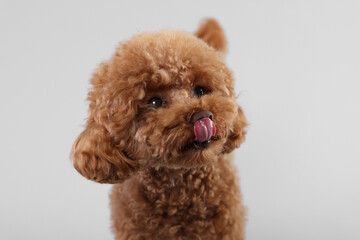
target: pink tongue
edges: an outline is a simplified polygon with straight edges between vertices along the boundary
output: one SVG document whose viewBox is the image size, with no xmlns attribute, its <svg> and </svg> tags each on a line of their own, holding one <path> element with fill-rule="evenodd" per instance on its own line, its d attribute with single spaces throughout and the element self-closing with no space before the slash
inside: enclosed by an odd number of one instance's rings
<svg viewBox="0 0 360 240">
<path fill-rule="evenodd" d="M 205 142 L 211 139 L 211 137 L 215 135 L 216 129 L 214 124 L 212 120 L 208 118 L 204 118 L 195 122 L 194 126 L 194 130 L 195 136 L 196 136 L 195 141 L 201 142 Z"/>
</svg>

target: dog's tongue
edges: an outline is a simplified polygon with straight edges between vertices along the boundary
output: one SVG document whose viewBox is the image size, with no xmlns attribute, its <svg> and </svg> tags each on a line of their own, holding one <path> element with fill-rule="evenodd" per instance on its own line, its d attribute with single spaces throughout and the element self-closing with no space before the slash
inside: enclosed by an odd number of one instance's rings
<svg viewBox="0 0 360 240">
<path fill-rule="evenodd" d="M 204 118 L 195 122 L 194 126 L 194 130 L 195 136 L 196 136 L 195 141 L 202 142 L 200 143 L 205 142 L 211 139 L 211 137 L 215 135 L 216 131 L 215 125 L 214 124 L 212 120 L 208 118 Z"/>
</svg>

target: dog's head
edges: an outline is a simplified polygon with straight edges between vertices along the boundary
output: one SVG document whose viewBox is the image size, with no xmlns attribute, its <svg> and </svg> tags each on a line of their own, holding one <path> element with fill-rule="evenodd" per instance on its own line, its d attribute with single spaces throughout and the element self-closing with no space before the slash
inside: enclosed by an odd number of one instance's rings
<svg viewBox="0 0 360 240">
<path fill-rule="evenodd" d="M 246 121 L 242 110 L 236 103 L 232 74 L 223 61 L 222 57 L 226 47 L 226 41 L 222 30 L 215 20 L 206 20 L 194 35 L 185 32 L 164 30 L 158 33 L 146 33 L 137 35 L 120 45 L 110 60 L 101 64 L 91 80 L 93 87 L 88 96 L 90 103 L 86 129 L 82 132 L 73 145 L 72 154 L 75 168 L 85 177 L 94 181 L 112 183 L 121 182 L 142 166 L 177 168 L 192 168 L 211 163 L 218 155 L 229 153 L 244 140 Z"/>
</svg>

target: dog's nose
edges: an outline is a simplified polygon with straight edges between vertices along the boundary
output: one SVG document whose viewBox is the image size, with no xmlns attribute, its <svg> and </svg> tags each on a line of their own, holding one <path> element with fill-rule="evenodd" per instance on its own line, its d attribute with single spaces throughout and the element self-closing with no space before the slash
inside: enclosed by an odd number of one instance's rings
<svg viewBox="0 0 360 240">
<path fill-rule="evenodd" d="M 190 120 L 192 124 L 196 124 L 194 123 L 199 120 L 204 118 L 208 118 L 212 120 L 213 122 L 213 114 L 209 111 L 201 111 L 196 113 L 195 113 L 192 115 L 191 120 Z"/>
</svg>

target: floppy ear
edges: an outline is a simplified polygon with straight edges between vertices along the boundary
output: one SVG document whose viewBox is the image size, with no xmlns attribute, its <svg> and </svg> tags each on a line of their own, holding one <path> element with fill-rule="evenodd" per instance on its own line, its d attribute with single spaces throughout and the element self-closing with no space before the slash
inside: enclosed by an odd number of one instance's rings
<svg viewBox="0 0 360 240">
<path fill-rule="evenodd" d="M 101 183 L 117 183 L 121 182 L 130 176 L 135 171 L 136 163 L 125 156 L 113 143 L 109 134 L 105 128 L 95 123 L 89 123 L 87 127 L 79 136 L 73 145 L 72 152 L 73 163 L 76 170 L 86 178 Z"/>
<path fill-rule="evenodd" d="M 223 30 L 219 24 L 215 19 L 205 19 L 200 25 L 199 29 L 196 31 L 195 36 L 196 36 L 204 41 L 210 46 L 223 53 L 225 53 L 227 47 L 226 38 Z"/>
<path fill-rule="evenodd" d="M 109 131 L 105 126 L 106 118 L 103 109 L 107 109 L 106 105 L 107 101 L 102 98 L 106 97 L 102 92 L 107 81 L 107 75 L 108 67 L 106 63 L 102 63 L 94 75 L 91 81 L 93 88 L 89 95 L 88 100 L 90 100 L 89 113 L 89 117 L 86 125 L 86 129 L 79 135 L 73 145 L 71 155 L 75 169 L 86 178 L 101 183 L 118 183 L 123 181 L 131 175 L 136 170 L 137 162 L 134 161 L 128 158 L 118 147 L 110 135 Z"/>
<path fill-rule="evenodd" d="M 245 116 L 241 108 L 238 105 L 238 113 L 234 121 L 233 126 L 231 130 L 227 140 L 224 146 L 224 150 L 223 153 L 229 153 L 240 146 L 240 145 L 245 139 L 246 130 L 245 129 L 247 126 L 247 124 Z"/>
</svg>

